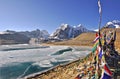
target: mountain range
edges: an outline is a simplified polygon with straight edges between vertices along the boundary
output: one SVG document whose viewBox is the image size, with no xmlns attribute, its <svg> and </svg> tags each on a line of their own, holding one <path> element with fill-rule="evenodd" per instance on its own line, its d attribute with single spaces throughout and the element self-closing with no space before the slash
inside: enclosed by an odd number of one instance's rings
<svg viewBox="0 0 120 79">
<path fill-rule="evenodd" d="M 90 32 L 95 32 L 96 30 L 93 31 L 91 30 L 86 29 L 85 26 L 84 26 L 81 24 L 80 24 L 76 26 L 71 26 L 68 24 L 61 24 L 59 28 L 55 30 L 56 31 L 52 33 L 49 38 L 56 39 L 69 39 L 74 38 L 81 34 L 81 33 Z M 120 28 L 120 21 L 118 20 L 115 20 L 108 22 L 105 24 L 106 25 L 102 27 L 113 28 Z M 97 31 L 98 31 L 98 30 L 97 29 Z"/>
<path fill-rule="evenodd" d="M 48 38 L 50 34 L 49 35 L 48 31 L 44 30 L 41 30 L 37 29 L 32 31 L 28 31 L 18 32 L 21 34 L 25 35 L 30 38 L 43 38 L 47 39 Z"/>
<path fill-rule="evenodd" d="M 88 32 L 92 33 L 96 31 L 92 31 L 85 28 L 85 26 L 84 26 L 81 24 L 80 24 L 76 26 L 71 26 L 68 24 L 61 24 L 59 28 L 55 30 L 56 31 L 51 34 L 51 35 L 45 30 L 41 30 L 37 29 L 32 31 L 23 31 L 19 32 L 8 30 L 4 32 L 0 32 L 0 44 L 11 44 L 16 43 L 14 44 L 19 43 L 29 43 L 29 42 L 31 38 L 35 38 L 34 41 L 42 41 L 40 40 L 45 41 L 43 40 L 47 41 L 45 40 L 50 41 L 54 41 L 52 40 L 56 41 L 60 40 L 60 41 L 62 40 L 74 38 L 78 36 L 82 33 L 88 33 Z M 111 28 L 120 28 L 120 21 L 116 20 L 112 20 L 114 21 L 107 22 L 104 27 Z"/>
<path fill-rule="evenodd" d="M 80 24 L 76 26 L 74 26 L 74 27 L 67 24 L 61 24 L 59 28 L 58 29 L 57 28 L 55 32 L 50 35 L 50 38 L 57 39 L 68 39 L 77 37 L 79 35 L 84 32 L 93 32 L 87 29 L 82 25 Z"/>
<path fill-rule="evenodd" d="M 26 36 L 16 32 L 14 33 L 5 32 L 1 34 L 0 35 L 0 45 L 3 44 L 20 44 L 29 43 L 30 38 Z"/>
<path fill-rule="evenodd" d="M 16 44 L 29 43 L 29 42 L 31 39 L 32 38 L 37 38 L 35 39 L 40 38 L 48 39 L 47 38 L 49 37 L 49 33 L 45 30 L 41 30 L 41 31 L 38 29 L 31 31 L 25 31 L 19 32 L 8 30 L 7 30 L 4 32 L 0 32 L 0 44 Z"/>
</svg>

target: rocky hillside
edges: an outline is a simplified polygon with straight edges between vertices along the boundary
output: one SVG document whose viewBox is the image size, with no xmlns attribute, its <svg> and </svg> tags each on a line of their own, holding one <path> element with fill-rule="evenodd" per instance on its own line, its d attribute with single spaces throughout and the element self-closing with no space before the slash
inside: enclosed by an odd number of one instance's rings
<svg viewBox="0 0 120 79">
<path fill-rule="evenodd" d="M 45 30 L 41 30 L 37 29 L 32 31 L 28 31 L 18 32 L 18 33 L 22 34 L 30 38 L 48 38 L 49 37 L 49 33 Z"/>
<path fill-rule="evenodd" d="M 61 24 L 61 26 L 57 29 L 56 30 L 53 34 L 51 34 L 50 38 L 57 39 L 68 39 L 76 37 L 82 33 L 85 32 L 89 32 L 89 30 L 87 30 L 84 26 L 80 24 L 77 26 L 75 26 L 73 27 L 67 24 Z"/>
<path fill-rule="evenodd" d="M 0 44 L 18 44 L 29 43 L 30 38 L 24 35 L 17 33 L 9 33 L 5 34 L 0 34 Z"/>
</svg>

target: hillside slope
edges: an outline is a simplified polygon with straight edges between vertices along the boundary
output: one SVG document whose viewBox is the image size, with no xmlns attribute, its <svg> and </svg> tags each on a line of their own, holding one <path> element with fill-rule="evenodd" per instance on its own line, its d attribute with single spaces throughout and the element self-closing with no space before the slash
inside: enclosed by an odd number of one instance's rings
<svg viewBox="0 0 120 79">
<path fill-rule="evenodd" d="M 95 37 L 95 33 L 83 33 L 81 34 L 77 37 L 70 40 L 68 40 L 60 42 L 53 42 L 52 43 L 50 42 L 46 44 L 60 45 L 71 45 L 80 46 L 78 45 L 85 46 L 91 46 L 92 45 L 92 41 L 93 41 Z"/>
<path fill-rule="evenodd" d="M 80 46 L 78 45 L 83 46 L 93 46 L 93 43 L 92 42 L 95 38 L 95 33 L 83 33 L 81 34 L 77 37 L 73 39 L 64 41 L 63 42 L 59 42 L 49 43 L 47 44 L 60 45 L 73 45 Z M 117 28 L 116 31 L 116 37 L 115 46 L 120 49 L 120 28 Z M 105 31 L 108 32 L 111 30 L 113 30 L 113 28 L 107 28 L 105 29 L 106 28 L 102 29 L 101 34 Z"/>
</svg>

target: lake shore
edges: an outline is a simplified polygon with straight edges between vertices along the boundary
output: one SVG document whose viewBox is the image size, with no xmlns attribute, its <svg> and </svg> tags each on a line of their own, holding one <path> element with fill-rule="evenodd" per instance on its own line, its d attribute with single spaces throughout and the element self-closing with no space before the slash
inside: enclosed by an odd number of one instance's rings
<svg viewBox="0 0 120 79">
<path fill-rule="evenodd" d="M 85 56 L 80 58 L 73 61 L 69 62 L 65 64 L 61 64 L 49 69 L 50 70 L 48 70 L 41 72 L 36 73 L 25 77 L 24 79 L 65 79 L 69 78 L 70 79 L 74 79 L 79 73 L 80 75 L 79 68 L 81 67 L 88 63 L 90 61 L 86 62 L 84 61 L 86 61 L 86 57 L 90 56 L 90 54 L 88 54 Z M 53 45 L 49 44 L 44 44 L 42 45 L 49 46 L 58 46 L 58 45 L 54 45 L 53 43 Z M 76 47 L 82 47 L 80 46 L 72 45 L 69 46 Z M 88 46 L 82 46 L 83 47 L 90 47 Z M 59 45 L 59 46 L 63 46 L 61 45 Z M 68 46 L 67 44 L 66 46 Z M 90 60 L 92 60 L 91 58 Z"/>
<path fill-rule="evenodd" d="M 66 64 L 55 66 L 57 67 L 51 68 L 51 69 L 41 73 L 39 73 L 33 76 L 26 77 L 25 79 L 68 79 L 66 78 L 71 79 L 75 79 L 77 75 L 81 73 L 82 72 L 86 73 L 84 72 L 86 72 L 85 67 L 85 65 L 89 67 L 90 61 L 92 61 L 92 60 L 90 56 L 91 56 L 91 53 L 87 55 L 84 57 L 83 57 L 80 59 L 75 60 Z M 42 45 L 50 46 L 51 44 L 44 44 Z M 119 48 L 115 49 L 119 52 L 120 52 Z M 84 79 L 88 78 L 88 76 L 86 76 L 82 79 Z M 72 46 L 79 46 L 77 45 L 69 45 Z M 54 44 L 51 45 L 55 46 L 54 45 Z M 80 70 L 84 69 L 83 70 L 83 71 Z M 117 77 L 120 78 L 120 76 Z M 66 46 L 68 46 L 67 44 Z M 89 47 L 91 47 L 90 45 Z"/>
<path fill-rule="evenodd" d="M 64 64 L 57 65 L 57 66 L 50 69 L 41 73 L 39 73 L 25 77 L 25 79 L 63 79 L 70 78 L 68 79 L 73 79 L 80 73 L 77 71 L 78 69 L 77 70 L 78 66 L 81 66 L 85 64 L 80 62 L 83 62 L 85 57 L 83 57 L 83 58 L 75 60 L 71 62 Z"/>
</svg>

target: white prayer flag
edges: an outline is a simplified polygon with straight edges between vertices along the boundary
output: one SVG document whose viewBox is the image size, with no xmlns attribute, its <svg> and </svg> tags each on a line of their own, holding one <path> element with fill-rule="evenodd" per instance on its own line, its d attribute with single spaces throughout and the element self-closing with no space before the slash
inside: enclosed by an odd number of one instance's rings
<svg viewBox="0 0 120 79">
<path fill-rule="evenodd" d="M 101 10 L 101 5 L 100 0 L 98 0 L 98 2 L 99 12 L 101 15 L 102 8 Z"/>
</svg>

